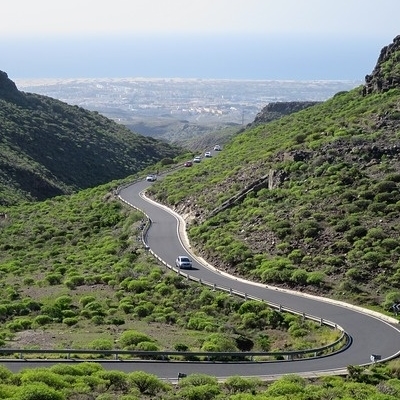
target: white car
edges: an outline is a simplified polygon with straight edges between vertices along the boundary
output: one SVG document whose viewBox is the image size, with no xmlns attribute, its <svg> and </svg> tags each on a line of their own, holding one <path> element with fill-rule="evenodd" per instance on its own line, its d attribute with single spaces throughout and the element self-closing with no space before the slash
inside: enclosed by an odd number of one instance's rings
<svg viewBox="0 0 400 400">
<path fill-rule="evenodd" d="M 200 163 L 201 161 L 201 157 L 200 156 L 196 156 L 195 158 L 194 156 L 193 162 L 196 163 Z"/>
<path fill-rule="evenodd" d="M 182 269 L 191 269 L 192 267 L 192 261 L 189 257 L 185 256 L 178 256 L 175 263 L 177 268 Z"/>
<path fill-rule="evenodd" d="M 204 156 L 207 158 L 213 157 L 212 156 L 210 151 L 206 151 L 208 152 L 205 152 Z"/>
<path fill-rule="evenodd" d="M 146 181 L 152 182 L 156 181 L 157 177 L 155 176 L 157 175 L 151 174 L 146 177 Z"/>
<path fill-rule="evenodd" d="M 214 151 L 221 151 L 221 146 L 219 145 L 215 145 L 214 147 Z"/>
</svg>

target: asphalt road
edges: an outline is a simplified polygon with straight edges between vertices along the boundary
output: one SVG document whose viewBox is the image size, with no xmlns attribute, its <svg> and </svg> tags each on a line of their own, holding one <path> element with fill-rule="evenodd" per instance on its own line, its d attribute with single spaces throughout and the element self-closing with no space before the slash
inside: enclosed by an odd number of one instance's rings
<svg viewBox="0 0 400 400">
<path fill-rule="evenodd" d="M 290 373 L 323 375 L 331 371 L 343 371 L 350 365 L 362 365 L 371 364 L 371 354 L 379 355 L 383 361 L 396 357 L 400 352 L 400 333 L 396 320 L 343 303 L 335 302 L 326 299 L 283 290 L 242 280 L 217 271 L 203 260 L 195 257 L 186 239 L 184 221 L 170 210 L 146 199 L 143 193 L 147 187 L 153 183 L 142 180 L 120 190 L 120 198 L 127 203 L 141 210 L 151 219 L 152 223 L 146 237 L 146 242 L 153 253 L 170 265 L 174 267 L 176 256 L 185 254 L 193 259 L 193 269 L 187 272 L 198 279 L 248 294 L 275 304 L 332 321 L 342 327 L 352 337 L 352 343 L 345 351 L 320 358 L 286 361 L 245 363 L 197 362 L 130 361 L 117 361 L 101 362 L 105 368 L 119 370 L 127 372 L 139 370 L 146 371 L 164 379 L 175 380 L 179 372 L 188 374 L 195 373 L 203 373 L 222 378 L 236 375 L 247 376 L 272 377 Z M 27 367 L 32 368 L 52 365 L 61 362 L 77 362 L 72 360 L 64 361 L 1 361 L 5 366 L 14 371 Z"/>
<path fill-rule="evenodd" d="M 170 210 L 145 198 L 143 192 L 151 183 L 142 181 L 134 184 L 121 190 L 120 197 L 126 202 L 143 211 L 151 219 L 152 224 L 147 236 L 146 241 L 151 250 L 161 259 L 173 266 L 178 255 L 187 255 L 193 259 L 193 270 L 187 271 L 194 277 L 245 293 L 270 302 L 334 322 L 341 326 L 352 337 L 352 343 L 347 350 L 335 355 L 317 359 L 288 362 L 280 362 L 245 365 L 185 364 L 186 371 L 192 372 L 204 372 L 211 373 L 216 376 L 226 376 L 237 373 L 248 376 L 259 375 L 278 375 L 284 373 L 298 373 L 345 369 L 349 365 L 363 365 L 371 363 L 371 354 L 381 355 L 382 361 L 396 357 L 400 349 L 400 334 L 396 320 L 352 306 L 346 303 L 332 302 L 331 300 L 273 288 L 232 277 L 218 271 L 193 255 L 185 237 L 185 229 L 183 220 Z M 169 363 L 164 372 L 159 364 L 154 371 L 161 376 L 168 375 Z"/>
</svg>

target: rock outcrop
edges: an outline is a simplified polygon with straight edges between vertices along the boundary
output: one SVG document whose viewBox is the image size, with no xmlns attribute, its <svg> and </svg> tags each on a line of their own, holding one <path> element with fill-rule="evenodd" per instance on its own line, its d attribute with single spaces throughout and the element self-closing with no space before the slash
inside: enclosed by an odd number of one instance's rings
<svg viewBox="0 0 400 400">
<path fill-rule="evenodd" d="M 380 92 L 384 92 L 394 88 L 400 88 L 400 35 L 396 36 L 391 44 L 382 48 L 376 66 L 370 75 L 366 75 L 365 80 L 365 84 L 363 88 L 363 95 Z"/>
<path fill-rule="evenodd" d="M 291 102 L 276 102 L 270 103 L 263 108 L 256 116 L 254 121 L 246 127 L 252 127 L 260 124 L 264 124 L 280 118 L 287 115 L 297 112 L 320 103 L 315 101 L 295 101 Z"/>
</svg>

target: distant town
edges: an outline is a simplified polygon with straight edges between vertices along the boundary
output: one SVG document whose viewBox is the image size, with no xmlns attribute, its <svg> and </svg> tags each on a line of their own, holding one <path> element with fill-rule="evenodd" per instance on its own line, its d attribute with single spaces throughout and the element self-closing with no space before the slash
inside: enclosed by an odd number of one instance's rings
<svg viewBox="0 0 400 400">
<path fill-rule="evenodd" d="M 194 126 L 202 132 L 234 125 L 241 126 L 253 121 L 258 112 L 269 103 L 285 101 L 324 101 L 340 91 L 349 90 L 362 84 L 362 81 L 349 81 L 343 80 L 331 81 L 317 80 L 311 81 L 255 80 L 229 80 L 162 78 L 123 78 L 83 79 L 15 79 L 18 90 L 45 95 L 89 110 L 96 111 L 118 122 L 126 125 L 135 132 L 145 135 L 168 139 L 177 130 L 182 132 L 189 123 L 191 132 Z"/>
</svg>

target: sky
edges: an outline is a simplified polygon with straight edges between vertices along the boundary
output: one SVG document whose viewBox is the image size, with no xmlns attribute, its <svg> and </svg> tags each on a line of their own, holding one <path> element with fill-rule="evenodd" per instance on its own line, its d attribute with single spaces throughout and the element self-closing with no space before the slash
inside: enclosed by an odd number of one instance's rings
<svg viewBox="0 0 400 400">
<path fill-rule="evenodd" d="M 116 0 L 110 1 L 88 0 L 14 0 L 1 3 L 2 20 L 0 26 L 0 70 L 6 72 L 11 79 L 44 78 L 117 78 L 130 77 L 277 80 L 363 80 L 366 75 L 372 72 L 382 48 L 391 43 L 400 32 L 400 0 L 133 0 Z"/>
</svg>

